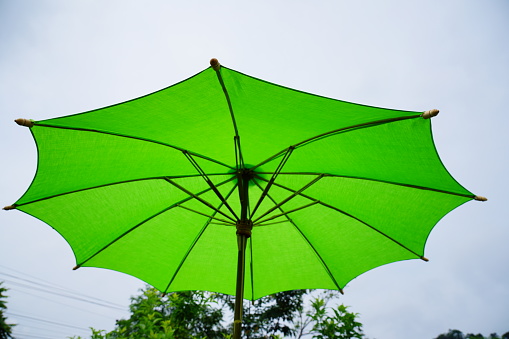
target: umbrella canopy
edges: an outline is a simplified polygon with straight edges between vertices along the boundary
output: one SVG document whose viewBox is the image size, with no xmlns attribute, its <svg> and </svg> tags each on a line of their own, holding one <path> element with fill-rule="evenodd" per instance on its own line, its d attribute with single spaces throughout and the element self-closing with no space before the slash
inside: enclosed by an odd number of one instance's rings
<svg viewBox="0 0 509 339">
<path fill-rule="evenodd" d="M 341 290 L 351 279 L 375 267 L 400 260 L 424 258 L 425 242 L 435 224 L 449 211 L 472 199 L 483 200 L 462 187 L 445 169 L 434 146 L 430 118 L 439 111 L 416 112 L 370 107 L 309 94 L 269 83 L 221 66 L 214 58 L 209 68 L 182 82 L 143 97 L 88 112 L 40 121 L 17 119 L 18 123 L 29 127 L 37 145 L 38 163 L 35 178 L 25 194 L 7 209 L 18 209 L 47 223 L 63 236 L 72 248 L 78 267 L 87 266 L 106 268 L 136 276 L 162 291 L 205 290 L 235 295 L 237 276 L 245 278 L 244 297 L 253 300 L 279 291 L 313 288 Z"/>
</svg>

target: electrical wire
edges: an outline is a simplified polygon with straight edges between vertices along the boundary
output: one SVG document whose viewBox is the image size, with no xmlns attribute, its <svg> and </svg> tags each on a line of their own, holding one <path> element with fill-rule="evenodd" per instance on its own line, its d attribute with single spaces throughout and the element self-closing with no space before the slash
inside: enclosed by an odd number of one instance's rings
<svg viewBox="0 0 509 339">
<path fill-rule="evenodd" d="M 60 286 L 52 282 L 46 281 L 42 279 L 36 277 L 8 267 L 0 264 L 0 267 L 13 271 L 19 274 L 27 276 L 37 280 L 37 281 L 30 280 L 25 278 L 23 278 L 10 274 L 4 272 L 0 272 L 2 274 L 37 285 L 44 286 L 48 288 L 54 289 L 58 289 L 66 293 L 70 293 L 74 295 L 80 295 L 81 297 L 88 298 L 92 300 L 95 300 L 102 303 L 109 304 L 112 306 L 125 309 L 125 307 L 121 305 L 105 300 L 101 299 L 78 292 L 65 287 Z"/>
<path fill-rule="evenodd" d="M 4 312 L 5 315 L 15 317 L 19 317 L 50 324 L 60 326 L 67 327 L 75 329 L 88 331 L 90 329 L 86 329 L 81 327 L 70 325 L 65 324 L 48 320 L 19 314 L 10 312 L 11 311 L 6 311 L 8 312 Z"/>
</svg>

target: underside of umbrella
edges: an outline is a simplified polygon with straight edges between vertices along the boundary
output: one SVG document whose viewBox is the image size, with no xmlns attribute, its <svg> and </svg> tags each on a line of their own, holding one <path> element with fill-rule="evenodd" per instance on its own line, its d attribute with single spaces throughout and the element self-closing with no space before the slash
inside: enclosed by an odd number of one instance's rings
<svg viewBox="0 0 509 339">
<path fill-rule="evenodd" d="M 351 279 L 375 267 L 397 261 L 424 257 L 425 242 L 435 224 L 451 210 L 472 199 L 485 200 L 462 187 L 445 169 L 433 145 L 430 118 L 439 111 L 415 112 L 378 108 L 331 99 L 286 88 L 248 76 L 222 66 L 214 58 L 209 68 L 182 82 L 143 97 L 93 111 L 40 121 L 18 119 L 17 123 L 30 127 L 38 148 L 38 163 L 35 178 L 26 193 L 8 209 L 18 209 L 47 223 L 64 237 L 73 250 L 78 265 L 107 268 L 136 276 L 162 291 L 205 290 L 237 295 L 237 302 L 241 307 L 243 297 L 253 300 L 278 291 L 314 288 L 341 290 Z M 237 311 L 235 320 L 239 334 L 241 311 Z"/>
</svg>

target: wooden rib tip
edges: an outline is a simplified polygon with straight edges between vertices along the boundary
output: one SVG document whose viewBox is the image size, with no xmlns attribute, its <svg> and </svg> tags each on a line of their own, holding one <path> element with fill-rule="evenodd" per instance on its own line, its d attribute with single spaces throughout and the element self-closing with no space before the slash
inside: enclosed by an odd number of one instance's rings
<svg viewBox="0 0 509 339">
<path fill-rule="evenodd" d="M 438 115 L 439 111 L 438 109 L 433 109 L 426 111 L 421 114 L 421 118 L 422 117 L 425 119 L 429 119 Z"/>
<path fill-rule="evenodd" d="M 421 256 L 420 259 L 426 262 L 430 261 L 429 260 L 429 259 L 423 256 Z"/>
<path fill-rule="evenodd" d="M 82 266 L 76 265 L 75 268 L 74 266 L 72 270 L 76 270 Z"/>
<path fill-rule="evenodd" d="M 3 210 L 12 210 L 16 208 L 16 206 L 12 205 L 7 206 L 3 207 Z"/>
<path fill-rule="evenodd" d="M 480 196 L 476 196 L 473 198 L 477 201 L 481 201 L 484 202 L 488 200 L 486 197 Z"/>
<path fill-rule="evenodd" d="M 15 120 L 14 120 L 18 125 L 28 127 L 33 127 L 34 123 L 33 121 L 29 119 L 20 118 Z"/>
<path fill-rule="evenodd" d="M 212 58 L 210 61 L 210 64 L 212 68 L 216 71 L 218 71 L 219 70 L 221 66 L 219 62 L 216 58 Z"/>
<path fill-rule="evenodd" d="M 339 291 L 341 295 L 344 295 L 344 293 L 343 289 L 340 288 Z"/>
<path fill-rule="evenodd" d="M 167 295 L 166 291 L 165 293 L 164 291 L 161 296 L 163 298 Z"/>
</svg>

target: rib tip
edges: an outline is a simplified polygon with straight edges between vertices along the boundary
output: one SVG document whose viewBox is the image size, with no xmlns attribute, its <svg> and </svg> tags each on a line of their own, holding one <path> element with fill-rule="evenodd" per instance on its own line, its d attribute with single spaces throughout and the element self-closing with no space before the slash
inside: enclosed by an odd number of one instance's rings
<svg viewBox="0 0 509 339">
<path fill-rule="evenodd" d="M 161 296 L 163 298 L 167 295 L 166 291 L 165 293 L 164 291 Z"/>
<path fill-rule="evenodd" d="M 426 262 L 430 261 L 429 260 L 429 259 L 423 256 L 421 256 L 420 259 Z"/>
<path fill-rule="evenodd" d="M 3 210 L 12 210 L 16 208 L 16 206 L 12 205 L 7 206 L 3 207 Z"/>
<path fill-rule="evenodd" d="M 480 196 L 476 196 L 473 198 L 477 201 L 481 201 L 484 202 L 488 200 L 486 197 Z"/>
<path fill-rule="evenodd" d="M 33 127 L 34 123 L 33 120 L 21 118 L 14 120 L 18 125 L 28 127 Z"/>
<path fill-rule="evenodd" d="M 341 294 L 342 295 L 344 295 L 344 293 L 343 289 L 340 288 L 339 291 Z"/>
<path fill-rule="evenodd" d="M 212 68 L 216 71 L 218 71 L 219 70 L 221 66 L 218 60 L 219 59 L 213 58 L 210 60 L 210 64 Z"/>
<path fill-rule="evenodd" d="M 426 111 L 421 114 L 421 118 L 422 117 L 425 119 L 429 119 L 438 115 L 439 111 L 438 109 L 433 109 Z"/>
<path fill-rule="evenodd" d="M 72 270 L 76 270 L 82 266 L 77 265 L 75 266 L 74 266 Z"/>
</svg>

